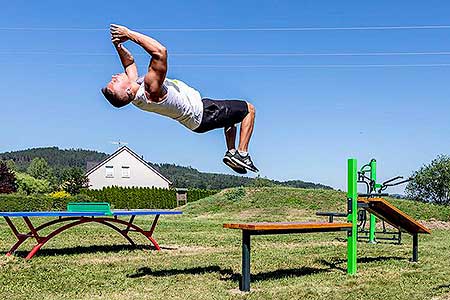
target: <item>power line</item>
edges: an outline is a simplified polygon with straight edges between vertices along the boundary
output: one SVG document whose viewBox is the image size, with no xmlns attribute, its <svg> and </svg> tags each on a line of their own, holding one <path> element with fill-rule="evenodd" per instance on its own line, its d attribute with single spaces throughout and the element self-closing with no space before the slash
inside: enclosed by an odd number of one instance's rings
<svg viewBox="0 0 450 300">
<path fill-rule="evenodd" d="M 216 68 L 371 68 L 408 67 L 450 67 L 450 63 L 438 63 L 434 64 L 335 64 L 301 65 L 296 64 L 288 65 L 269 64 L 253 65 L 225 65 L 203 64 L 180 64 L 172 65 L 172 67 L 193 67 Z"/>
<path fill-rule="evenodd" d="M 302 53 L 298 52 L 288 53 L 219 53 L 221 52 L 213 53 L 176 53 L 169 53 L 169 56 L 183 56 L 206 57 L 280 57 L 297 57 L 320 56 L 394 56 L 439 56 L 450 55 L 450 51 L 438 51 L 436 52 L 359 52 L 325 53 Z M 74 56 L 117 56 L 117 53 L 85 52 L 62 52 L 40 51 L 25 52 L 15 51 L 6 51 L 4 52 L 0 51 L 0 55 L 51 55 Z M 132 54 L 135 56 L 149 56 L 149 54 Z"/>
<path fill-rule="evenodd" d="M 450 25 L 410 25 L 408 26 L 365 26 L 343 27 L 266 27 L 244 28 L 140 28 L 134 29 L 140 31 L 165 32 L 216 32 L 239 31 L 243 32 L 266 31 L 352 31 L 381 30 L 411 30 L 434 29 L 450 29 Z M 0 31 L 108 31 L 108 28 L 87 28 L 65 27 L 0 27 Z"/>
<path fill-rule="evenodd" d="M 277 64 L 260 64 L 234 65 L 226 64 L 222 65 L 218 64 L 172 64 L 168 67 L 197 68 L 245 68 L 249 69 L 254 68 L 270 68 L 283 69 L 306 68 L 321 68 L 325 69 L 327 68 L 331 69 L 336 68 L 400 68 L 404 67 L 411 68 L 418 67 L 416 68 L 450 67 L 450 63 L 436 63 L 432 64 L 293 64 L 289 65 Z M 82 64 L 60 63 L 48 64 L 48 66 L 67 67 L 101 67 L 108 66 L 105 64 Z M 19 65 L 30 66 L 39 64 L 21 63 L 0 63 L 0 65 Z M 143 70 L 148 66 L 141 66 Z"/>
</svg>

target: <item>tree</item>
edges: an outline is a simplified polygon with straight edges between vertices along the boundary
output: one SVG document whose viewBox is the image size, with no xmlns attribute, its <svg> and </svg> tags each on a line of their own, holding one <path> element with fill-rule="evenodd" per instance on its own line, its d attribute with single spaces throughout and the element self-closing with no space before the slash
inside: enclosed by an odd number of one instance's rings
<svg viewBox="0 0 450 300">
<path fill-rule="evenodd" d="M 54 177 L 52 168 L 48 165 L 47 161 L 43 158 L 35 157 L 31 162 L 27 169 L 27 173 L 33 177 L 37 179 L 42 179 L 47 180 L 51 182 L 54 182 Z"/>
<path fill-rule="evenodd" d="M 67 168 L 63 173 L 63 179 L 64 181 L 62 185 L 62 189 L 67 192 L 73 195 L 79 194 L 80 192 L 83 188 L 87 188 L 89 183 L 89 179 L 84 175 L 84 171 L 80 168 Z"/>
<path fill-rule="evenodd" d="M 27 195 L 36 194 L 41 194 L 48 193 L 52 191 L 52 188 L 50 182 L 44 179 L 37 179 L 30 175 L 25 173 L 17 172 L 16 171 L 17 185 L 17 192 L 22 193 Z"/>
<path fill-rule="evenodd" d="M 17 191 L 17 186 L 15 174 L 10 170 L 5 162 L 1 161 L 0 162 L 0 193 L 13 193 Z"/>
<path fill-rule="evenodd" d="M 9 159 L 5 161 L 4 161 L 9 169 L 13 172 L 16 172 L 17 170 L 17 168 L 14 161 L 15 160 Z"/>
<path fill-rule="evenodd" d="M 250 184 L 249 186 L 254 187 L 275 187 L 276 185 L 272 180 L 265 178 L 260 177 L 260 175 L 254 178 L 254 179 Z"/>
<path fill-rule="evenodd" d="M 438 204 L 450 204 L 450 157 L 442 154 L 432 161 L 429 165 L 425 165 L 413 174 L 412 181 L 410 181 L 406 188 L 406 193 L 408 198 L 424 202 L 430 202 Z"/>
</svg>

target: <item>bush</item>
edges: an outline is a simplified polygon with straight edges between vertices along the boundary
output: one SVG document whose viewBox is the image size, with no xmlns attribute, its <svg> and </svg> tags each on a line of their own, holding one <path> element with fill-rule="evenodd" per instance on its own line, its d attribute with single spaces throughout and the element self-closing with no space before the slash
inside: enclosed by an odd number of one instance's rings
<svg viewBox="0 0 450 300">
<path fill-rule="evenodd" d="M 6 193 L 5 194 L 13 193 L 17 191 L 17 183 L 15 174 L 8 167 L 6 163 L 2 161 L 0 161 L 0 194 Z"/>
<path fill-rule="evenodd" d="M 60 210 L 65 210 L 67 204 L 70 200 L 70 198 L 65 198 L 65 201 L 60 201 L 49 196 L 43 195 L 35 196 L 37 195 L 27 196 L 19 194 L 11 194 L 9 195 L 0 195 L 0 211 L 37 211 Z"/>
<path fill-rule="evenodd" d="M 27 174 L 18 172 L 15 174 L 17 178 L 17 192 L 28 195 L 35 194 L 42 194 L 51 192 L 51 183 L 46 180 L 41 179 L 37 179 Z"/>
<path fill-rule="evenodd" d="M 450 204 L 450 156 L 441 155 L 432 161 L 429 165 L 425 165 L 413 174 L 412 181 L 410 181 L 406 188 L 407 197 L 414 200 L 439 204 Z"/>
<path fill-rule="evenodd" d="M 171 189 L 155 188 L 106 187 L 101 190 L 84 190 L 82 193 L 90 196 L 94 198 L 98 201 L 103 201 L 108 202 L 116 209 L 166 209 L 175 208 L 177 204 L 176 197 L 176 191 Z M 211 195 L 217 193 L 217 191 L 194 189 L 188 191 L 188 202 L 192 202 Z"/>
<path fill-rule="evenodd" d="M 48 195 L 51 197 L 54 198 L 67 198 L 71 196 L 70 194 L 65 191 L 56 191 L 58 192 L 54 192 Z"/>
<path fill-rule="evenodd" d="M 86 177 L 84 173 L 86 173 L 80 168 L 70 168 L 63 171 L 63 180 L 62 189 L 72 195 L 75 195 L 80 193 L 82 189 L 87 188 L 89 183 L 89 181 L 87 177 Z"/>
<path fill-rule="evenodd" d="M 27 173 L 33 177 L 37 179 L 42 179 L 46 180 L 50 182 L 54 182 L 56 180 L 53 174 L 53 172 L 52 168 L 48 165 L 47 161 L 43 158 L 35 157 L 37 158 L 33 158 L 30 164 L 27 169 Z"/>
<path fill-rule="evenodd" d="M 187 195 L 187 199 L 188 203 L 191 202 L 197 201 L 197 200 L 208 197 L 217 193 L 218 193 L 218 190 L 214 190 L 196 189 L 189 189 Z"/>
</svg>

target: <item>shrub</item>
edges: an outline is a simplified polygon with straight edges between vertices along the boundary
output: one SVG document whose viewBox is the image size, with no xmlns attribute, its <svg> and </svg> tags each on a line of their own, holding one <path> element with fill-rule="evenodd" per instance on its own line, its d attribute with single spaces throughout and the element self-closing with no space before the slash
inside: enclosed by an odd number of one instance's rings
<svg viewBox="0 0 450 300">
<path fill-rule="evenodd" d="M 410 181 L 406 188 L 407 197 L 416 200 L 424 202 L 430 202 L 438 204 L 450 204 L 450 156 L 441 155 L 432 161 L 429 165 L 425 165 L 413 174 L 412 181 Z"/>
<path fill-rule="evenodd" d="M 61 191 L 54 192 L 49 194 L 50 197 L 55 198 L 67 198 L 71 196 L 70 194 L 63 190 Z"/>
<path fill-rule="evenodd" d="M 63 180 L 62 189 L 72 195 L 75 195 L 80 193 L 82 189 L 87 188 L 89 183 L 89 179 L 85 176 L 84 171 L 80 168 L 68 168 L 70 169 L 66 169 L 63 173 Z"/>
<path fill-rule="evenodd" d="M 2 161 L 0 161 L 0 193 L 7 193 L 5 194 L 13 193 L 17 191 L 17 183 L 15 174 L 8 167 L 6 163 Z"/>
<path fill-rule="evenodd" d="M 92 197 L 98 201 L 103 201 L 108 202 L 116 209 L 166 209 L 175 208 L 177 204 L 176 197 L 176 191 L 172 189 L 155 188 L 117 187 L 106 187 L 100 190 L 83 190 L 82 193 Z M 217 191 L 195 189 L 188 191 L 188 202 L 192 202 L 211 195 L 217 193 Z"/>
<path fill-rule="evenodd" d="M 18 172 L 15 174 L 17 178 L 17 185 L 18 187 L 17 192 L 22 193 L 27 195 L 34 194 L 42 194 L 51 192 L 51 184 L 46 180 L 41 179 L 37 179 L 27 174 Z"/>
</svg>

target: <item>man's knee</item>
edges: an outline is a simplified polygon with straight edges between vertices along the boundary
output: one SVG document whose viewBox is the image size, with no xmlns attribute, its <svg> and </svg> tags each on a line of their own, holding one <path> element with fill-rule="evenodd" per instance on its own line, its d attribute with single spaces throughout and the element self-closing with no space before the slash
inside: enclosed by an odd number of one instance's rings
<svg viewBox="0 0 450 300">
<path fill-rule="evenodd" d="M 256 109 L 254 105 L 248 102 L 247 101 L 247 105 L 248 111 L 249 113 L 254 115 L 256 113 Z"/>
</svg>

